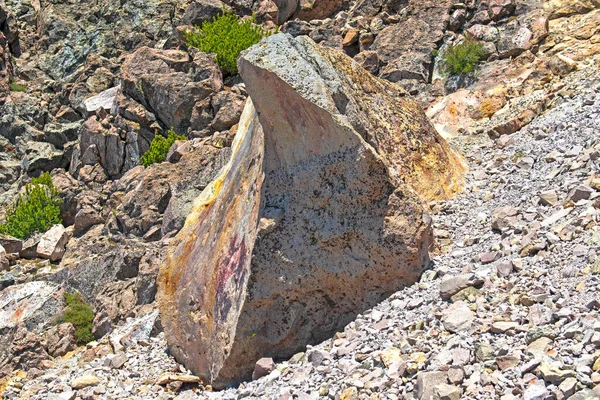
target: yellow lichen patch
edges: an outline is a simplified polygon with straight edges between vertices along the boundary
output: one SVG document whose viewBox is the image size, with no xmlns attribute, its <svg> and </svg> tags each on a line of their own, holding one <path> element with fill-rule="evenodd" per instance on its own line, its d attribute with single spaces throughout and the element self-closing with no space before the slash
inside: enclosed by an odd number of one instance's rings
<svg viewBox="0 0 600 400">
<path fill-rule="evenodd" d="M 2 379 L 0 379 L 0 396 L 2 396 L 7 387 L 13 382 L 22 380 L 27 376 L 26 372 L 21 370 L 16 370 L 10 375 Z"/>
<path fill-rule="evenodd" d="M 61 360 L 66 360 L 71 358 L 81 353 L 85 350 L 85 347 L 78 347 L 78 348 L 72 351 L 68 352 L 64 355 L 59 358 Z"/>
<path fill-rule="evenodd" d="M 409 97 L 408 93 L 394 83 L 377 78 L 367 72 L 361 67 L 342 53 L 323 48 L 315 44 L 314 48 L 330 65 L 335 65 L 335 69 L 342 72 L 338 76 L 343 83 L 346 91 L 345 95 L 352 100 L 360 111 L 355 117 L 359 118 L 365 141 L 376 146 L 375 150 L 391 168 L 391 173 L 405 182 L 425 201 L 445 199 L 451 198 L 463 188 L 463 174 L 467 171 L 466 162 L 437 132 L 417 102 Z M 452 102 L 448 107 L 451 114 L 457 116 L 460 112 Z"/>
<path fill-rule="evenodd" d="M 493 102 L 489 99 L 485 99 L 481 104 L 479 110 L 481 115 L 485 118 L 489 118 L 494 115 L 497 110 L 494 106 Z"/>
<path fill-rule="evenodd" d="M 452 116 L 456 116 L 458 113 L 458 111 L 456 105 L 453 103 L 448 106 L 448 111 Z"/>
</svg>

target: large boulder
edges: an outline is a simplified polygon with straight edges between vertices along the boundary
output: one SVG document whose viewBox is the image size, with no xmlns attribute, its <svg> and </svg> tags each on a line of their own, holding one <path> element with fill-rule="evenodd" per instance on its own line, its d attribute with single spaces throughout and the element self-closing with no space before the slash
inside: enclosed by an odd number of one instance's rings
<svg viewBox="0 0 600 400">
<path fill-rule="evenodd" d="M 252 100 L 246 104 L 232 148 L 233 156 L 220 175 L 200 194 L 182 230 L 172 241 L 158 277 L 161 319 L 172 354 L 198 375 L 218 388 L 251 377 L 256 361 L 263 357 L 286 358 L 310 344 L 325 340 L 363 311 L 402 287 L 415 281 L 429 261 L 428 250 L 432 242 L 431 226 L 415 190 L 424 198 L 446 198 L 458 190 L 463 164 L 431 126 L 418 105 L 396 86 L 373 77 L 345 55 L 319 46 L 307 38 L 278 34 L 249 49 L 239 60 L 240 71 Z"/>
</svg>

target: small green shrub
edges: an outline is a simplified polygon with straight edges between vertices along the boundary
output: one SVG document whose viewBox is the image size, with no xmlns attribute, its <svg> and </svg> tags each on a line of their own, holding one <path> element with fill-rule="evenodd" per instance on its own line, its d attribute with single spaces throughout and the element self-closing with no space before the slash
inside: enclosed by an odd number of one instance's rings
<svg viewBox="0 0 600 400">
<path fill-rule="evenodd" d="M 450 75 L 466 74 L 474 71 L 475 65 L 482 60 L 485 54 L 485 51 L 482 43 L 472 40 L 467 40 L 462 43 L 450 46 L 443 55 L 446 70 Z"/>
<path fill-rule="evenodd" d="M 231 11 L 225 11 L 223 14 L 213 18 L 213 22 L 204 22 L 201 27 L 196 25 L 196 31 L 187 31 L 184 36 L 188 46 L 197 47 L 201 52 L 212 53 L 216 53 L 216 60 L 223 71 L 232 74 L 237 73 L 237 58 L 242 51 L 257 43 L 264 37 L 268 36 L 273 33 L 264 29 L 255 23 L 254 17 L 240 21 L 237 16 Z"/>
<path fill-rule="evenodd" d="M 25 86 L 23 85 L 18 84 L 14 82 L 10 83 L 10 91 L 13 92 L 26 92 L 27 90 Z"/>
<path fill-rule="evenodd" d="M 167 139 L 163 135 L 156 134 L 152 141 L 148 150 L 142 155 L 141 160 L 142 165 L 147 167 L 155 163 L 163 162 L 166 158 L 169 149 L 176 140 L 184 140 L 187 138 L 181 135 L 177 135 L 172 129 L 168 131 Z"/>
<path fill-rule="evenodd" d="M 44 232 L 52 226 L 56 224 L 62 223 L 59 206 L 61 201 L 58 195 L 58 191 L 54 186 L 50 174 L 47 171 L 38 178 L 33 178 L 31 182 L 25 186 L 25 193 L 21 194 L 13 204 L 5 207 L 6 217 L 6 222 L 0 225 L 0 234 L 7 234 L 23 240 L 29 238 L 34 232 Z"/>
<path fill-rule="evenodd" d="M 95 339 L 92 333 L 92 327 L 94 316 L 92 309 L 79 294 L 65 292 L 64 297 L 66 305 L 66 310 L 58 320 L 57 323 L 72 323 L 75 329 L 75 338 L 78 345 L 84 345 L 94 340 Z"/>
</svg>

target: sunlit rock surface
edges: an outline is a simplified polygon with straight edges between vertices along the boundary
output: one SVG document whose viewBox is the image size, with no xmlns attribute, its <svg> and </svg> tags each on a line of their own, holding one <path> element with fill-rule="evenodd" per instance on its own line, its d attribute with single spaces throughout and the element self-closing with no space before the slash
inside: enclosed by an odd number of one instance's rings
<svg viewBox="0 0 600 400">
<path fill-rule="evenodd" d="M 459 190 L 464 165 L 430 124 L 422 111 L 400 88 L 372 77 L 343 54 L 316 46 L 311 40 L 280 34 L 247 51 L 238 63 L 252 101 L 247 103 L 233 146 L 232 159 L 215 181 L 200 194 L 182 230 L 172 242 L 159 277 L 159 299 L 161 318 L 172 353 L 195 373 L 218 388 L 250 377 L 256 361 L 263 356 L 283 359 L 311 344 L 324 340 L 363 312 L 403 286 L 415 282 L 429 261 L 428 251 L 432 241 L 430 218 L 423 212 L 422 199 L 446 198 Z"/>
</svg>

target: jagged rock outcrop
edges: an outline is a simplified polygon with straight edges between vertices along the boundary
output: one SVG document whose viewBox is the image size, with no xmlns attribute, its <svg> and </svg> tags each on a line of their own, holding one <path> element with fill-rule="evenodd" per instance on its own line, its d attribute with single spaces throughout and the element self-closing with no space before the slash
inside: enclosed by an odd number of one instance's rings
<svg viewBox="0 0 600 400">
<path fill-rule="evenodd" d="M 121 68 L 121 74 L 123 89 L 123 93 L 150 110 L 164 126 L 173 128 L 177 133 L 186 134 L 189 127 L 193 130 L 200 130 L 205 128 L 207 124 L 204 120 L 202 109 L 209 107 L 210 103 L 209 97 L 223 88 L 222 78 L 220 70 L 211 57 L 203 53 L 196 53 L 192 56 L 186 52 L 177 50 L 159 50 L 142 47 L 126 59 Z"/>
<path fill-rule="evenodd" d="M 2 378 L 14 368 L 29 368 L 38 366 L 39 361 L 48 357 L 40 342 L 40 338 L 35 336 L 51 325 L 64 307 L 64 303 L 60 286 L 50 282 L 34 281 L 6 288 L 0 292 L 0 378 Z"/>
<path fill-rule="evenodd" d="M 173 240 L 159 277 L 159 301 L 163 325 L 173 354 L 191 370 L 218 387 L 250 377 L 256 361 L 263 356 L 282 358 L 334 334 L 356 315 L 404 285 L 414 282 L 429 262 L 428 250 L 432 242 L 430 223 L 415 192 L 425 198 L 447 198 L 459 189 L 464 165 L 428 122 L 422 110 L 398 87 L 373 77 L 342 53 L 320 47 L 310 40 L 282 34 L 273 36 L 246 52 L 238 63 L 252 101 L 246 105 L 233 146 L 233 156 L 219 177 L 198 197 L 182 231 Z"/>
<path fill-rule="evenodd" d="M 176 163 L 166 163 L 153 165 L 147 168 L 139 166 L 131 170 L 113 185 L 108 203 L 115 212 L 109 218 L 109 229 L 114 233 L 143 237 L 148 233 L 154 231 L 158 239 L 148 238 L 155 241 L 170 232 L 181 229 L 196 197 L 215 178 L 222 167 L 226 164 L 231 153 L 229 148 L 217 148 L 209 144 L 199 143 L 199 139 L 185 142 L 188 149 Z"/>
<path fill-rule="evenodd" d="M 5 98 L 9 91 L 9 85 L 14 73 L 12 54 L 15 53 L 18 48 L 18 34 L 14 22 L 14 16 L 0 3 L 0 107 L 4 104 Z"/>
</svg>

